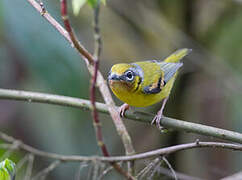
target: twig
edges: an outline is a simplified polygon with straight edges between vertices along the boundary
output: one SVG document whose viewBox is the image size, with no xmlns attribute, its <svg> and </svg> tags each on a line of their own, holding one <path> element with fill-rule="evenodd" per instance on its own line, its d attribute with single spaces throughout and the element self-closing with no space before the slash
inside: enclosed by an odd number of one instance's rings
<svg viewBox="0 0 242 180">
<path fill-rule="evenodd" d="M 102 172 L 98 178 L 98 180 L 101 180 L 104 176 L 110 172 L 112 172 L 110 171 L 114 169 L 113 166 L 110 166 L 108 167 L 102 171 Z M 121 167 L 122 167 L 122 162 L 118 162 L 120 163 L 116 163 Z"/>
<path fill-rule="evenodd" d="M 178 180 L 176 173 L 172 166 L 167 159 L 163 156 L 162 159 L 166 164 L 171 171 L 174 179 L 177 180 Z"/>
<path fill-rule="evenodd" d="M 4 89 L 0 89 L 0 99 L 17 100 L 21 101 L 34 102 L 53 104 L 57 105 L 74 107 L 77 108 L 81 108 L 91 110 L 92 107 L 90 101 L 77 98 L 55 95 L 25 91 L 12 90 Z M 213 127 L 184 121 L 175 119 L 174 118 L 164 117 L 162 120 L 162 126 L 186 132 L 190 132 L 207 136 L 215 137 L 220 139 L 232 141 L 233 142 L 242 143 L 242 134 L 240 133 Z M 153 114 L 151 114 L 140 112 L 136 112 L 132 113 L 127 111 L 125 115 L 129 119 L 141 122 L 150 123 L 152 120 Z M 98 111 L 104 113 L 109 113 L 108 106 L 102 103 L 97 103 L 96 101 L 96 106 Z"/>
<path fill-rule="evenodd" d="M 108 110 L 112 118 L 119 135 L 121 138 L 125 148 L 126 154 L 130 155 L 135 153 L 132 143 L 131 139 L 122 121 L 116 108 L 110 92 L 108 88 L 105 80 L 100 72 L 101 71 L 98 71 L 97 84 L 106 104 L 107 104 Z M 75 37 L 73 32 L 71 30 L 71 37 L 69 34 L 51 15 L 47 11 L 43 16 L 52 26 L 58 30 L 58 31 L 71 45 L 73 47 L 78 51 L 85 61 L 89 70 L 92 75 L 93 71 L 93 66 L 90 66 L 89 63 L 93 64 L 94 60 L 93 56 L 87 51 Z M 39 13 L 43 12 L 39 4 L 34 0 L 27 0 Z M 67 22 L 66 26 L 72 27 Z M 64 17 L 64 19 L 66 18 L 68 17 Z"/>
<path fill-rule="evenodd" d="M 88 166 L 89 165 L 85 162 L 81 162 L 79 168 L 78 166 L 78 170 L 76 174 L 75 180 L 80 180 L 81 176 L 81 172 L 83 168 Z"/>
<path fill-rule="evenodd" d="M 137 160 L 155 157 L 158 156 L 167 155 L 180 151 L 197 148 L 203 148 L 207 147 L 214 148 L 218 148 L 234 150 L 238 151 L 242 151 L 242 145 L 238 144 L 225 143 L 217 142 L 202 142 L 196 141 L 196 142 L 178 145 L 168 147 L 155 150 L 147 152 L 134 155 L 126 156 L 112 156 L 108 157 L 94 156 L 84 156 L 66 155 L 62 155 L 54 153 L 45 152 L 23 143 L 23 142 L 19 141 L 19 143 L 18 148 L 34 155 L 66 162 L 84 162 L 82 161 L 91 162 L 95 161 L 110 162 L 115 162 L 128 161 Z M 0 139 L 1 139 L 9 143 L 12 143 L 16 141 L 16 139 L 0 131 Z"/>
<path fill-rule="evenodd" d="M 34 157 L 32 154 L 29 154 L 28 157 L 28 163 L 25 175 L 25 179 L 23 180 L 30 180 L 31 179 L 31 175 L 33 167 Z"/>
<path fill-rule="evenodd" d="M 68 18 L 67 7 L 67 1 L 65 0 L 61 0 L 61 13 L 62 17 L 65 27 L 74 45 L 74 46 L 83 57 L 88 60 L 88 62 L 86 61 L 87 66 L 92 75 L 92 83 L 90 91 L 92 109 L 93 111 L 93 117 L 94 125 L 96 132 L 96 138 L 104 156 L 108 157 L 109 155 L 107 148 L 103 141 L 101 127 L 96 108 L 95 103 L 95 87 L 97 79 L 98 73 L 99 57 L 101 52 L 100 51 L 101 49 L 100 44 L 101 40 L 97 40 L 96 46 L 97 50 L 95 50 L 95 54 L 96 53 L 94 57 L 86 50 L 84 48 L 78 40 L 73 31 Z M 112 162 L 113 167 L 121 174 L 125 176 L 128 179 L 133 179 L 133 177 L 131 176 L 119 166 L 115 163 Z M 98 27 L 98 22 L 99 6 L 98 4 L 95 10 L 95 26 Z M 92 66 L 89 66 L 89 62 L 92 65 L 94 65 L 94 72 L 91 70 L 93 70 Z M 96 28 L 94 33 L 99 33 L 98 28 Z M 107 96 L 104 92 L 103 96 Z M 132 144 L 128 145 L 132 147 L 133 149 Z M 128 135 L 127 131 L 126 130 L 126 135 Z M 119 117 L 120 121 L 122 120 Z M 115 120 L 114 117 L 113 120 Z M 126 142 L 125 141 L 124 146 Z"/>
<path fill-rule="evenodd" d="M 220 180 L 241 180 L 242 178 L 242 171 L 236 173 L 223 178 Z"/>
<path fill-rule="evenodd" d="M 144 168 L 138 173 L 136 177 L 140 179 L 143 179 L 147 173 L 149 173 L 150 170 L 155 166 L 156 166 L 156 165 L 161 159 L 161 157 L 157 157 L 159 158 L 156 158 L 152 161 Z"/>
<path fill-rule="evenodd" d="M 151 175 L 147 177 L 148 180 L 152 180 L 155 174 L 158 170 L 160 167 L 162 162 L 160 161 L 159 160 L 152 170 L 151 174 L 149 174 Z"/>
<path fill-rule="evenodd" d="M 93 167 L 94 165 L 93 170 L 92 180 L 97 180 L 98 174 L 99 176 L 100 162 L 99 161 L 95 161 Z"/>
<path fill-rule="evenodd" d="M 20 160 L 18 162 L 16 168 L 18 173 L 18 169 L 19 171 L 25 163 L 29 160 L 29 155 L 28 154 L 26 155 Z"/>
<path fill-rule="evenodd" d="M 99 64 L 101 49 L 101 40 L 99 32 L 99 15 L 100 1 L 98 0 L 98 2 L 94 11 L 94 35 L 95 39 L 94 58 L 95 58 L 94 65 L 94 72 L 92 76 L 90 91 L 90 99 L 92 107 L 93 124 L 95 129 L 97 142 L 104 156 L 109 156 L 109 154 L 106 146 L 103 140 L 102 130 L 101 128 L 101 124 L 98 116 L 98 112 L 96 108 L 96 97 L 95 93 L 98 68 L 99 68 Z"/>
<path fill-rule="evenodd" d="M 205 180 L 197 177 L 195 177 L 181 173 L 176 171 L 177 178 L 180 180 Z M 158 173 L 160 173 L 167 176 L 168 177 L 172 177 L 170 178 L 174 177 L 172 173 L 171 174 L 170 170 L 162 167 L 160 167 L 158 171 L 160 172 Z"/>
<path fill-rule="evenodd" d="M 57 160 L 52 163 L 47 167 L 38 173 L 33 179 L 33 180 L 37 180 L 39 178 L 43 176 L 45 176 L 50 172 L 54 170 L 61 162 L 62 161 Z"/>
<path fill-rule="evenodd" d="M 17 149 L 18 149 L 18 148 L 20 144 L 20 142 L 16 140 L 15 139 L 12 143 L 12 145 L 8 148 L 7 149 L 6 153 L 5 151 L 4 154 L 1 156 L 0 161 L 1 161 L 8 157 Z"/>
<path fill-rule="evenodd" d="M 90 164 L 88 168 L 87 178 L 85 179 L 90 180 L 91 180 L 92 173 L 94 166 L 93 168 L 93 164 Z"/>
</svg>

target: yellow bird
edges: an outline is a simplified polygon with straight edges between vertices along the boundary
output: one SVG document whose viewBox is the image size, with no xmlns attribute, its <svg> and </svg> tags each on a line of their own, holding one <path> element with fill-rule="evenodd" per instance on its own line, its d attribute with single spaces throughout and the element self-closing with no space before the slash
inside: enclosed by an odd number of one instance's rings
<svg viewBox="0 0 242 180">
<path fill-rule="evenodd" d="M 176 51 L 168 57 L 163 61 L 159 61 L 153 60 L 138 62 L 127 64 L 128 63 L 117 64 L 113 65 L 109 73 L 108 78 L 108 82 L 110 87 L 113 92 L 121 101 L 126 102 L 120 108 L 120 115 L 124 116 L 125 111 L 129 109 L 129 106 L 142 107 L 150 106 L 163 100 L 161 108 L 153 119 L 152 124 L 156 123 L 157 127 L 161 128 L 160 121 L 163 115 L 163 110 L 167 101 L 172 88 L 179 69 L 183 64 L 179 61 L 191 52 L 191 49 L 184 48 Z"/>
</svg>

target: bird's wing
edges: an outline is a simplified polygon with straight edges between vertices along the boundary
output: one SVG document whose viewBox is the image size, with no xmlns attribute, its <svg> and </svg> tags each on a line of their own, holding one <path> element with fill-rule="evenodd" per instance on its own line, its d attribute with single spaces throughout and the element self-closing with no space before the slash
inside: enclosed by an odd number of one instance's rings
<svg viewBox="0 0 242 180">
<path fill-rule="evenodd" d="M 166 83 L 174 76 L 177 71 L 183 64 L 184 63 L 173 63 L 159 62 L 159 64 L 161 68 L 161 69 L 164 73 L 164 79 L 165 83 Z"/>
<path fill-rule="evenodd" d="M 176 63 L 158 62 L 153 62 L 160 66 L 161 71 L 154 76 L 151 76 L 154 78 L 148 80 L 150 81 L 149 85 L 148 85 L 143 88 L 143 92 L 146 94 L 155 94 L 159 93 L 169 80 L 174 76 L 177 71 L 183 64 L 184 63 Z"/>
</svg>

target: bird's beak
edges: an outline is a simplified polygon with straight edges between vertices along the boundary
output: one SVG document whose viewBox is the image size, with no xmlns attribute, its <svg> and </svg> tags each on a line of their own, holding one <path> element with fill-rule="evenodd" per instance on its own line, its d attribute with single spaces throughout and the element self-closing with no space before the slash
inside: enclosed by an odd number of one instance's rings
<svg viewBox="0 0 242 180">
<path fill-rule="evenodd" d="M 120 80 L 120 76 L 116 74 L 112 73 L 109 73 L 108 78 L 108 80 Z"/>
</svg>

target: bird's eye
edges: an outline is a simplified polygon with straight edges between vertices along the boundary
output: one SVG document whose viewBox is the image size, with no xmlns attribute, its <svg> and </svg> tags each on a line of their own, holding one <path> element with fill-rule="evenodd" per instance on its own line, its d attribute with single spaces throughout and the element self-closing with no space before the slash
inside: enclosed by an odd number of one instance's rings
<svg viewBox="0 0 242 180">
<path fill-rule="evenodd" d="M 134 75 L 133 75 L 132 71 L 128 71 L 127 70 L 126 75 L 127 80 L 132 81 L 134 79 Z"/>
</svg>

